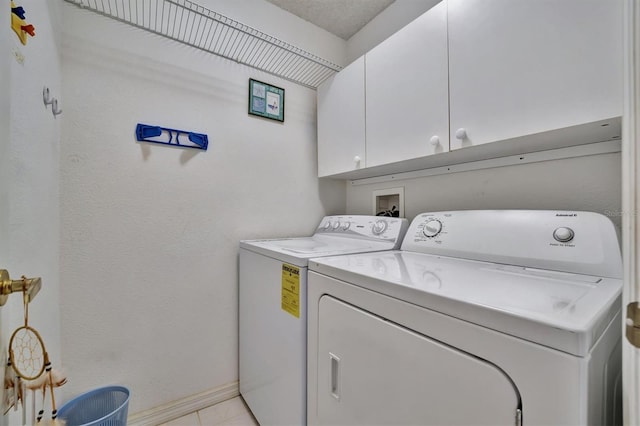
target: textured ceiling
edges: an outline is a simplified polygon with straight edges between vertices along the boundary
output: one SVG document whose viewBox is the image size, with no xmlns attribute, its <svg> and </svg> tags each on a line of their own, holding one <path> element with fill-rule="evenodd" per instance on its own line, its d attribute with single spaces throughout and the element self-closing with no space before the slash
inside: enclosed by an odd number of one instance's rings
<svg viewBox="0 0 640 426">
<path fill-rule="evenodd" d="M 314 24 L 343 39 L 347 40 L 395 0 L 266 0 L 271 3 L 305 20 Z"/>
</svg>

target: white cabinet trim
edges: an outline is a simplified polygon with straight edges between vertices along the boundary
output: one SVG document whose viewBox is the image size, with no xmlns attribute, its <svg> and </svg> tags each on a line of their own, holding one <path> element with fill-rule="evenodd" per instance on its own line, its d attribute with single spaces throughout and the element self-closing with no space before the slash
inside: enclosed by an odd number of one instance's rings
<svg viewBox="0 0 640 426">
<path fill-rule="evenodd" d="M 368 178 L 352 180 L 351 185 L 353 186 L 417 178 L 438 175 L 485 169 L 541 162 L 546 161 L 580 157 L 603 154 L 616 153 L 621 151 L 621 143 L 618 139 L 613 141 L 602 142 L 557 149 L 483 160 L 426 169 Z"/>
</svg>

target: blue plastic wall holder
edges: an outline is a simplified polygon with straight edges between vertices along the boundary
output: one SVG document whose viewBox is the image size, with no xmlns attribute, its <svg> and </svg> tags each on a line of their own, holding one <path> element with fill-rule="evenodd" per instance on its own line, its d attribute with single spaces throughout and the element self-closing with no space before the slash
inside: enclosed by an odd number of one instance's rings
<svg viewBox="0 0 640 426">
<path fill-rule="evenodd" d="M 208 136 L 204 134 L 195 133 L 187 131 L 168 128 L 138 123 L 136 127 L 136 137 L 139 142 L 149 142 L 176 146 L 178 147 L 200 149 L 206 151 L 208 147 Z"/>
</svg>

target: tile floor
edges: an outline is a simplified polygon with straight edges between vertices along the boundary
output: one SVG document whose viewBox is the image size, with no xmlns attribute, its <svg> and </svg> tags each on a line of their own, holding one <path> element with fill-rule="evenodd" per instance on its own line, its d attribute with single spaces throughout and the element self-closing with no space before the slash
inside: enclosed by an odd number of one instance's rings
<svg viewBox="0 0 640 426">
<path fill-rule="evenodd" d="M 258 426 L 257 422 L 240 396 L 217 404 L 199 411 L 166 423 L 161 426 L 224 426 Z"/>
</svg>

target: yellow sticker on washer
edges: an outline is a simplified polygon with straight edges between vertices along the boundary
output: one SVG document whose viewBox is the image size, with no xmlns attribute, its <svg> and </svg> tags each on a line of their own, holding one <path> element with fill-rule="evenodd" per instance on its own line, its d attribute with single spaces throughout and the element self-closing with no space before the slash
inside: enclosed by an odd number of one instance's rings
<svg viewBox="0 0 640 426">
<path fill-rule="evenodd" d="M 281 308 L 297 318 L 300 318 L 300 269 L 295 266 L 287 264 L 282 264 L 282 281 L 281 304 Z"/>
</svg>

